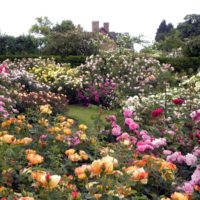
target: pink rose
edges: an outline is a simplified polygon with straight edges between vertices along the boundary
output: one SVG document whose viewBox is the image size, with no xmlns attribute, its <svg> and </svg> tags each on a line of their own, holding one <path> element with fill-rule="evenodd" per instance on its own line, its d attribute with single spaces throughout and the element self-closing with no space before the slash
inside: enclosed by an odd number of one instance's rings
<svg viewBox="0 0 200 200">
<path fill-rule="evenodd" d="M 129 129 L 132 131 L 139 128 L 139 125 L 133 121 L 133 122 L 129 124 Z"/>
<path fill-rule="evenodd" d="M 123 112 L 123 114 L 125 118 L 129 118 L 132 117 L 133 113 L 133 111 L 128 108 L 125 108 Z"/>
</svg>

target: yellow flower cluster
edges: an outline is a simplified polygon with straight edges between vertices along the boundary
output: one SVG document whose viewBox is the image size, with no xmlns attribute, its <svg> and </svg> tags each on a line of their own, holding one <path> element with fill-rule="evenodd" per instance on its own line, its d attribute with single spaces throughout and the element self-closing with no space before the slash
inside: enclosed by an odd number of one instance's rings
<svg viewBox="0 0 200 200">
<path fill-rule="evenodd" d="M 51 114 L 52 113 L 52 109 L 50 105 L 48 104 L 44 105 L 42 105 L 39 107 L 40 113 L 45 114 Z"/>
<path fill-rule="evenodd" d="M 29 68 L 29 72 L 34 74 L 36 78 L 36 80 L 40 81 L 44 83 L 51 84 L 53 84 L 56 79 L 60 76 L 63 75 L 67 75 L 67 74 L 69 67 L 67 66 L 60 66 L 59 64 L 51 63 L 43 63 L 43 65 L 35 66 L 31 68 Z"/>
<path fill-rule="evenodd" d="M 48 132 L 52 134 L 55 134 L 56 135 L 56 139 L 59 141 L 63 141 L 65 137 L 66 136 L 70 136 L 72 134 L 72 130 L 70 129 L 74 123 L 74 120 L 72 119 L 68 119 L 64 116 L 60 115 L 62 116 L 58 116 L 58 122 L 52 127 L 48 128 Z M 40 124 L 44 126 L 45 126 L 49 125 L 48 121 L 42 118 L 41 120 L 40 118 Z"/>
<path fill-rule="evenodd" d="M 85 151 L 81 150 L 80 149 L 79 154 L 77 153 L 76 152 L 74 149 L 69 149 L 65 151 L 65 155 L 67 155 L 69 160 L 73 161 L 73 162 L 85 160 L 89 160 L 87 159 L 89 158 L 87 153 Z"/>
<path fill-rule="evenodd" d="M 108 174 L 112 174 L 114 170 L 114 167 L 118 166 L 118 162 L 117 159 L 114 158 L 108 155 L 102 158 L 103 159 L 94 160 L 91 165 L 82 165 L 82 166 L 75 169 L 75 174 L 79 179 L 83 179 L 87 178 L 87 173 L 88 173 L 92 176 L 98 176 L 102 173 Z"/>
</svg>

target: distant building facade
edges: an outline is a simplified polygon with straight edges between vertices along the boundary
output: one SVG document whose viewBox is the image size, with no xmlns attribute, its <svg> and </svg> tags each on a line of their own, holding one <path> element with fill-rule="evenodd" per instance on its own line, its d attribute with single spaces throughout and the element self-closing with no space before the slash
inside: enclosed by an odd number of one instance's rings
<svg viewBox="0 0 200 200">
<path fill-rule="evenodd" d="M 120 33 L 112 32 L 110 32 L 109 28 L 109 24 L 108 22 L 104 22 L 103 25 L 103 27 L 100 27 L 99 22 L 100 21 L 92 21 L 92 32 L 96 33 L 100 32 L 99 33 L 105 34 L 103 35 L 108 35 L 111 39 L 116 40 L 118 35 L 120 35 Z"/>
</svg>

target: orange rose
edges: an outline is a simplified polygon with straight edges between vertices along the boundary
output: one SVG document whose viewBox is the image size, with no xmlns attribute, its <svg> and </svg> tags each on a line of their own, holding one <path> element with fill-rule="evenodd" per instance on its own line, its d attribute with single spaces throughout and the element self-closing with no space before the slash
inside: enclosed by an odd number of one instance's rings
<svg viewBox="0 0 200 200">
<path fill-rule="evenodd" d="M 24 144 L 25 145 L 29 144 L 34 140 L 32 138 L 26 137 L 24 138 L 20 140 L 19 139 L 19 144 Z"/>
<path fill-rule="evenodd" d="M 100 160 L 96 160 L 92 162 L 91 167 L 91 173 L 94 175 L 99 175 L 102 171 L 102 161 Z"/>
<path fill-rule="evenodd" d="M 70 135 L 71 135 L 72 132 L 71 129 L 67 128 L 64 128 L 63 132 L 65 133 L 63 134 Z"/>
<path fill-rule="evenodd" d="M 172 200 L 189 200 L 188 196 L 185 194 L 177 192 L 174 192 L 171 196 Z"/>
<path fill-rule="evenodd" d="M 81 151 L 80 149 L 79 154 L 83 160 L 88 160 L 89 157 L 88 156 L 86 152 L 82 150 Z"/>
<path fill-rule="evenodd" d="M 38 154 L 37 154 L 29 153 L 31 154 L 27 154 L 26 159 L 30 162 L 28 163 L 34 165 L 39 164 L 43 162 L 44 158 Z"/>
<path fill-rule="evenodd" d="M 80 156 L 76 153 L 74 154 L 72 154 L 68 156 L 68 160 L 69 159 L 74 162 L 82 160 Z"/>
<path fill-rule="evenodd" d="M 82 180 L 87 178 L 86 172 L 89 170 L 90 166 L 86 165 L 83 165 L 80 167 L 75 168 L 75 174 L 78 178 L 78 179 Z"/>
<path fill-rule="evenodd" d="M 65 151 L 65 155 L 69 156 L 70 155 L 74 154 L 75 152 L 75 150 L 73 149 L 69 149 Z"/>
</svg>

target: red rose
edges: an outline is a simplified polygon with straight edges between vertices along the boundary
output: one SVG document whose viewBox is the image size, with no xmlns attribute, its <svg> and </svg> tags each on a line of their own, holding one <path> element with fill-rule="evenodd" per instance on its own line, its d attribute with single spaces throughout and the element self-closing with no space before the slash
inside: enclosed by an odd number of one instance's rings
<svg viewBox="0 0 200 200">
<path fill-rule="evenodd" d="M 79 197 L 79 193 L 76 191 L 72 191 L 71 194 L 73 199 L 77 199 Z"/>
<path fill-rule="evenodd" d="M 176 98 L 172 100 L 173 103 L 177 105 L 182 105 L 180 104 L 184 103 L 184 99 L 178 98 Z"/>
<path fill-rule="evenodd" d="M 151 112 L 151 117 L 156 117 L 160 116 L 163 112 L 164 111 L 163 108 L 159 108 L 154 110 Z"/>
</svg>

